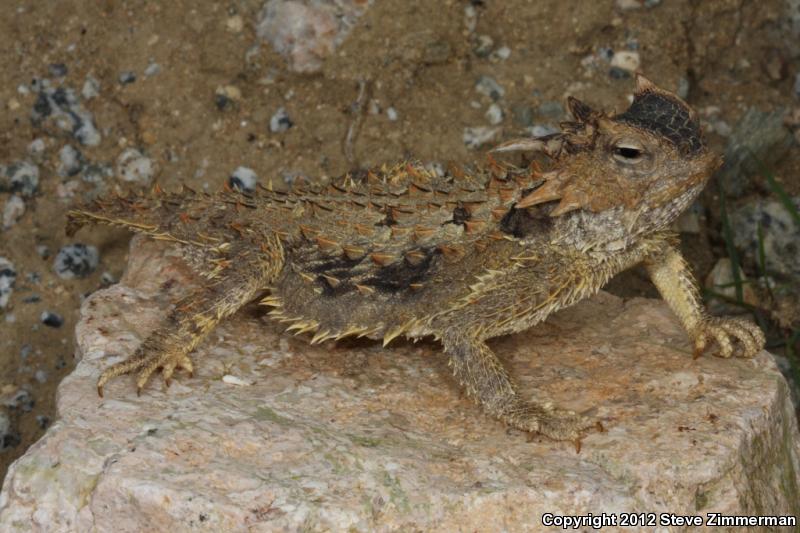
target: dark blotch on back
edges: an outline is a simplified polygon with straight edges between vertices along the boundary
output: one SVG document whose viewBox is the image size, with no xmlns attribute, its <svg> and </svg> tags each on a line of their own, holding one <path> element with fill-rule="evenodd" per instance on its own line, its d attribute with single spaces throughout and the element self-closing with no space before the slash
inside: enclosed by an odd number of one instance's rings
<svg viewBox="0 0 800 533">
<path fill-rule="evenodd" d="M 512 207 L 500 221 L 500 230 L 517 238 L 524 238 L 533 235 L 541 235 L 549 232 L 554 224 L 549 212 L 557 201 L 538 205 L 524 209 L 517 209 Z"/>
<path fill-rule="evenodd" d="M 646 92 L 635 97 L 630 107 L 623 113 L 615 117 L 616 121 L 626 123 L 654 133 L 667 139 L 675 145 L 683 155 L 692 155 L 698 153 L 704 148 L 704 144 L 699 123 L 691 118 L 690 111 L 686 105 L 666 95 L 652 92 Z"/>
<path fill-rule="evenodd" d="M 425 259 L 416 265 L 412 265 L 405 260 L 397 262 L 381 268 L 377 271 L 375 275 L 364 280 L 363 284 L 374 288 L 380 291 L 393 293 L 409 289 L 409 285 L 413 283 L 423 283 L 437 263 L 441 253 L 437 250 L 433 248 L 423 250 L 426 256 Z"/>
<path fill-rule="evenodd" d="M 445 222 L 445 224 L 450 223 L 457 225 L 464 225 L 466 221 L 470 220 L 471 216 L 469 212 L 466 208 L 460 206 L 453 209 L 453 218 L 450 220 Z"/>
</svg>

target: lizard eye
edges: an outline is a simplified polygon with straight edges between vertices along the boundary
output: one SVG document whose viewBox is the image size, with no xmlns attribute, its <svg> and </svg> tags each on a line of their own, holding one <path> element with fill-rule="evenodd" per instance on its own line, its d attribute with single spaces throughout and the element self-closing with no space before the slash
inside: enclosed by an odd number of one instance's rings
<svg viewBox="0 0 800 533">
<path fill-rule="evenodd" d="M 633 164 L 641 161 L 644 153 L 644 149 L 641 145 L 623 142 L 618 144 L 613 147 L 613 155 L 616 160 L 628 164 Z"/>
</svg>

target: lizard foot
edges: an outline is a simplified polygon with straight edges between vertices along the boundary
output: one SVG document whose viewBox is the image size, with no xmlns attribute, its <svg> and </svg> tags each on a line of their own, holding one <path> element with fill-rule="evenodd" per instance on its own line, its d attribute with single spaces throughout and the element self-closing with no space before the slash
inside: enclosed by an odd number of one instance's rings
<svg viewBox="0 0 800 533">
<path fill-rule="evenodd" d="M 103 388 L 106 383 L 115 377 L 133 372 L 138 370 L 137 385 L 137 394 L 140 394 L 153 372 L 160 368 L 164 382 L 167 388 L 170 384 L 172 375 L 178 367 L 189 372 L 190 376 L 193 375 L 193 365 L 189 355 L 182 351 L 170 351 L 156 352 L 146 355 L 140 351 L 126 360 L 112 365 L 103 371 L 97 381 L 97 388 L 99 396 L 103 397 Z"/>
<path fill-rule="evenodd" d="M 598 429 L 603 428 L 597 421 L 574 412 L 546 406 L 524 403 L 510 412 L 504 418 L 508 424 L 522 430 L 541 434 L 554 440 L 563 441 L 576 441 L 576 447 L 580 450 L 580 441 L 585 430 L 592 428 Z"/>
<path fill-rule="evenodd" d="M 741 349 L 736 351 L 737 355 L 741 357 L 749 358 L 754 356 L 763 349 L 766 340 L 763 332 L 758 326 L 746 320 L 734 318 L 708 317 L 694 334 L 694 357 L 698 358 L 708 346 L 710 341 L 715 341 L 720 350 L 714 355 L 725 358 L 731 357 L 734 353 L 734 340 L 739 342 Z"/>
</svg>

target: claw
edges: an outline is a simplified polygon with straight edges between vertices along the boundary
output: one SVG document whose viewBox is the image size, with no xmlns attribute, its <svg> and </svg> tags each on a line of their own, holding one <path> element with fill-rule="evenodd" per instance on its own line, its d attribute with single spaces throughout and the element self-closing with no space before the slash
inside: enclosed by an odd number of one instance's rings
<svg viewBox="0 0 800 533">
<path fill-rule="evenodd" d="M 99 397 L 103 398 L 103 386 L 101 385 L 97 385 L 97 392 Z"/>
</svg>

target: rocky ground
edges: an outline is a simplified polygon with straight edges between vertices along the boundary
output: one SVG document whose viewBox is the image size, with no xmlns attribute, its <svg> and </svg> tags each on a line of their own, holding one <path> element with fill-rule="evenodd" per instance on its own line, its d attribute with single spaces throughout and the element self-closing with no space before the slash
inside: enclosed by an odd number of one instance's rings
<svg viewBox="0 0 800 533">
<path fill-rule="evenodd" d="M 791 348 L 797 346 L 800 317 L 796 304 L 800 271 L 800 152 L 800 3 L 795 0 L 644 1 L 482 0 L 347 0 L 192 2 L 73 2 L 7 5 L 0 23 L 0 241 L 0 471 L 40 436 L 52 419 L 55 386 L 74 366 L 73 330 L 82 298 L 121 277 L 129 235 L 104 229 L 82 232 L 76 240 L 64 237 L 64 212 L 77 202 L 117 188 L 186 185 L 211 191 L 229 180 L 245 185 L 257 180 L 325 179 L 353 168 L 411 156 L 436 164 L 477 160 L 491 144 L 513 136 L 550 132 L 564 116 L 564 98 L 570 94 L 606 109 L 623 108 L 633 89 L 632 71 L 640 70 L 660 85 L 679 92 L 700 112 L 712 144 L 729 162 L 680 226 L 685 248 L 700 279 L 708 279 L 716 310 L 753 312 L 769 332 L 771 346 L 789 377 L 800 373 Z M 635 271 L 611 286 L 621 296 L 655 295 L 641 275 Z"/>
</svg>

